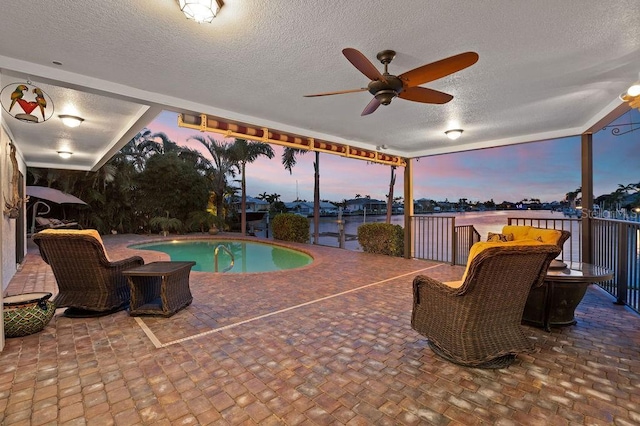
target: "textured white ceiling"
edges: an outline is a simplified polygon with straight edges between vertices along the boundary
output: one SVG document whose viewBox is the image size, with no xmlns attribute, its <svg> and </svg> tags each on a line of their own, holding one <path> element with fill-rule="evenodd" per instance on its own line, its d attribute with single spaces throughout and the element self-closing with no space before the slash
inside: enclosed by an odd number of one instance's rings
<svg viewBox="0 0 640 426">
<path fill-rule="evenodd" d="M 113 97 L 101 112 L 124 137 L 116 141 L 111 134 L 88 162 L 98 166 L 106 154 L 130 138 L 125 124 L 145 125 L 135 118 L 146 105 L 154 112 L 164 109 L 215 115 L 267 127 L 368 148 L 387 144 L 389 153 L 412 157 L 579 134 L 621 103 L 616 97 L 640 76 L 640 2 L 636 0 L 599 1 L 593 0 L 484 1 L 418 0 L 339 1 L 227 0 L 213 24 L 197 24 L 184 18 L 174 0 L 2 1 L 0 17 L 0 71 L 3 85 L 12 82 L 14 76 L 29 77 L 94 95 Z M 466 51 L 476 51 L 481 58 L 474 66 L 424 86 L 452 94 L 455 98 L 446 105 L 428 105 L 397 99 L 368 116 L 359 115 L 372 97 L 366 92 L 307 99 L 304 94 L 364 87 L 369 81 L 340 54 L 344 47 L 357 48 L 377 66 L 376 53 L 387 48 L 398 52 L 388 71 L 395 76 L 418 66 Z M 4 118 L 28 161 L 41 162 L 22 140 L 15 122 Z M 454 126 L 465 130 L 461 139 L 451 143 L 443 133 Z M 90 114 L 101 102 L 91 102 L 81 114 Z"/>
</svg>

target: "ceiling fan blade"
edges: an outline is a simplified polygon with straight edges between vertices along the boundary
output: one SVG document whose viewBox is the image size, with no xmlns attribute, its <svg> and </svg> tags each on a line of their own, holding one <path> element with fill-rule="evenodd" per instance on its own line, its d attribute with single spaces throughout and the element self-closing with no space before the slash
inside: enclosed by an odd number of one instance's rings
<svg viewBox="0 0 640 426">
<path fill-rule="evenodd" d="M 365 88 L 359 88 L 361 89 L 356 89 L 339 91 L 322 93 L 309 95 L 304 95 L 304 97 L 315 97 L 333 95 L 350 93 L 366 91 L 369 89 Z"/>
<path fill-rule="evenodd" d="M 362 116 L 368 115 L 372 113 L 381 105 L 379 101 L 374 97 L 361 113 L 361 117 Z"/>
<path fill-rule="evenodd" d="M 376 80 L 387 81 L 380 72 L 362 53 L 355 49 L 351 48 L 346 48 L 342 50 L 343 54 L 357 69 L 371 80 Z"/>
<path fill-rule="evenodd" d="M 406 72 L 397 77 L 402 80 L 406 87 L 414 87 L 441 78 L 470 66 L 477 62 L 479 58 L 478 54 L 474 52 L 467 52 L 456 55 L 428 64 L 422 66 Z"/>
<path fill-rule="evenodd" d="M 398 96 L 400 98 L 412 101 L 424 103 L 439 104 L 443 104 L 448 102 L 453 99 L 452 95 L 431 89 L 420 87 L 411 87 L 406 90 L 401 92 Z"/>
</svg>

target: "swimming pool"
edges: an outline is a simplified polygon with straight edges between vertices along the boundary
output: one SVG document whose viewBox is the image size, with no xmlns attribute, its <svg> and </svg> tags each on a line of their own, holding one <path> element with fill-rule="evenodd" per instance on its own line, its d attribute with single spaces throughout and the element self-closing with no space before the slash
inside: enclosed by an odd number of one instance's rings
<svg viewBox="0 0 640 426">
<path fill-rule="evenodd" d="M 277 271 L 302 267 L 311 263 L 314 259 L 305 253 L 277 245 L 241 240 L 231 240 L 177 240 L 133 245 L 129 248 L 144 250 L 153 250 L 167 253 L 172 261 L 195 261 L 196 265 L 191 269 L 195 271 L 214 272 L 214 252 L 217 246 L 226 247 L 218 249 L 218 271 L 222 271 L 231 265 L 231 258 L 226 250 L 232 253 L 234 258 L 234 266 L 227 272 L 232 273 L 260 272 Z"/>
</svg>

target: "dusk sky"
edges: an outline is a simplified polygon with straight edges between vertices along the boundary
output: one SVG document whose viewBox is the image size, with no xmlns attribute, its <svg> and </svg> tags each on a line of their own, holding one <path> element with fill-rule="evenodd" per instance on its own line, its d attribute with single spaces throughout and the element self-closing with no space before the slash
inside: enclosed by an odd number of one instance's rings
<svg viewBox="0 0 640 426">
<path fill-rule="evenodd" d="M 420 158 L 414 165 L 414 198 L 455 201 L 465 197 L 470 201 L 519 201 L 525 198 L 537 198 L 544 202 L 561 201 L 566 193 L 580 187 L 580 137 L 565 138 L 503 147 Z M 339 202 L 360 195 L 383 200 L 388 191 L 391 167 L 322 153 L 320 157 L 320 182 L 321 198 Z M 594 135 L 593 153 L 594 157 L 594 192 L 596 196 L 614 191 L 618 184 L 640 183 L 640 130 L 621 136 L 614 136 L 608 128 Z M 282 147 L 272 145 L 276 155 L 272 160 L 262 158 L 247 166 L 247 194 L 253 196 L 266 192 L 280 194 L 283 202 L 293 201 L 297 194 L 300 199 L 313 200 L 313 162 L 316 154 L 310 152 L 299 156 L 291 175 L 281 164 Z M 178 127 L 176 113 L 163 112 L 147 127 L 153 132 L 164 132 L 172 140 L 181 145 L 195 146 L 193 141 L 186 143 L 190 136 L 203 134 L 193 130 Z M 615 123 L 640 123 L 640 112 L 633 110 L 618 119 Z M 395 196 L 402 196 L 404 168 L 398 168 L 395 189 Z M 207 133 L 218 140 L 225 140 L 221 135 Z M 628 130 L 631 126 L 623 126 L 622 131 Z"/>
</svg>

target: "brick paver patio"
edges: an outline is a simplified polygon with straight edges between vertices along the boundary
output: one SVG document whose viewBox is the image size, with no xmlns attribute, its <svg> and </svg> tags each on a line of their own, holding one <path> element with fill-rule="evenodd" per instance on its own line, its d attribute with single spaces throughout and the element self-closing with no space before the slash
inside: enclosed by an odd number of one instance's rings
<svg viewBox="0 0 640 426">
<path fill-rule="evenodd" d="M 256 274 L 218 274 L 194 272 L 190 275 L 194 303 L 172 317 L 130 317 L 126 311 L 99 318 L 75 319 L 63 317 L 61 308 L 43 332 L 20 338 L 9 338 L 0 357 L 0 420 L 3 425 L 138 425 L 275 424 L 290 425 L 473 425 L 477 424 L 530 425 L 601 424 L 640 425 L 640 317 L 624 307 L 613 305 L 613 298 L 592 285 L 575 313 L 579 324 L 546 332 L 526 325 L 526 331 L 539 349 L 535 354 L 519 355 L 513 365 L 503 370 L 483 370 L 460 367 L 435 357 L 423 337 L 411 329 L 412 277 L 421 272 L 443 280 L 460 279 L 464 268 L 423 261 L 399 259 L 310 245 L 293 245 L 314 255 L 314 264 L 297 270 Z M 9 284 L 8 295 L 37 291 L 57 292 L 53 274 L 31 245 L 24 266 Z M 104 241 L 112 260 L 138 253 L 149 261 L 167 259 L 162 253 L 128 250 L 127 244 L 149 240 L 149 236 L 105 236 Z"/>
</svg>

